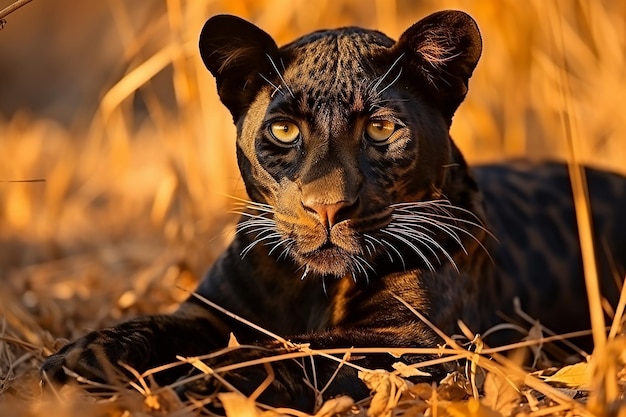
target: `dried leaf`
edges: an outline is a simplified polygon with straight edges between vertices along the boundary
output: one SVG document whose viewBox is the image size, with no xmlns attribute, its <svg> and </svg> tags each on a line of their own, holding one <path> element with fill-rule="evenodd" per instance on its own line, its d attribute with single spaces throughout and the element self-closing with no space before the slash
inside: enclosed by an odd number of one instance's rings
<svg viewBox="0 0 626 417">
<path fill-rule="evenodd" d="M 400 415 L 403 417 L 423 417 L 425 412 L 431 408 L 429 404 L 421 400 L 417 400 L 416 402 L 411 403 L 411 405 L 405 408 L 402 408 L 400 414 L 398 414 L 398 409 L 396 409 L 396 415 Z"/>
<path fill-rule="evenodd" d="M 161 404 L 160 406 L 159 397 L 156 395 L 150 394 L 145 397 L 144 402 L 144 403 L 148 409 L 157 411 L 161 409 Z"/>
<path fill-rule="evenodd" d="M 471 387 L 464 375 L 456 371 L 448 374 L 445 378 L 441 380 L 440 384 L 437 388 L 437 394 L 439 398 L 445 401 L 461 401 L 471 394 Z"/>
<path fill-rule="evenodd" d="M 406 377 L 428 377 L 432 375 L 427 372 L 422 371 L 416 368 L 417 367 L 410 366 L 402 362 L 397 362 L 392 365 L 394 369 L 398 371 L 401 376 Z"/>
<path fill-rule="evenodd" d="M 544 381 L 548 383 L 558 383 L 573 388 L 582 388 L 590 386 L 591 377 L 589 364 L 585 362 L 581 362 L 576 364 L 564 367 L 552 375 L 544 378 Z"/>
<path fill-rule="evenodd" d="M 233 333 L 231 332 L 229 336 L 228 346 L 229 348 L 240 347 L 240 344 Z"/>
<path fill-rule="evenodd" d="M 539 401 L 535 394 L 538 392 L 531 390 L 533 389 L 526 389 L 522 391 L 522 392 L 531 410 L 534 411 L 538 410 L 539 406 Z"/>
<path fill-rule="evenodd" d="M 177 355 L 176 358 L 179 360 L 190 364 L 205 374 L 209 375 L 213 375 L 213 370 L 205 363 L 202 361 L 197 357 L 185 357 Z"/>
<path fill-rule="evenodd" d="M 339 396 L 326 401 L 315 415 L 314 417 L 332 417 L 339 414 L 343 413 L 351 409 L 354 405 L 354 400 L 347 396 Z"/>
<path fill-rule="evenodd" d="M 445 412 L 452 417 L 502 417 L 501 414 L 482 404 L 474 398 L 470 398 L 467 402 L 454 402 L 445 408 Z"/>
<path fill-rule="evenodd" d="M 227 417 L 261 417 L 262 413 L 256 406 L 254 401 L 238 393 L 232 392 L 227 393 L 222 393 L 218 394 L 218 398 L 222 403 Z"/>
<path fill-rule="evenodd" d="M 445 384 L 441 384 L 437 389 L 437 394 L 439 398 L 445 401 L 460 401 L 464 399 L 469 395 L 467 389 L 466 389 L 459 385 Z"/>
<path fill-rule="evenodd" d="M 393 357 L 397 359 L 401 358 L 406 352 L 403 350 L 389 350 L 389 352 L 388 353 Z"/>
<path fill-rule="evenodd" d="M 520 400 L 520 394 L 516 387 L 513 384 L 513 383 L 500 374 L 492 372 L 487 374 L 484 385 L 484 397 L 481 402 L 486 406 L 504 415 L 510 415 L 513 410 L 518 404 Z"/>
<path fill-rule="evenodd" d="M 413 396 L 422 400 L 429 400 L 431 397 L 433 392 L 433 388 L 431 384 L 427 383 L 419 383 L 409 388 L 409 391 Z"/>
<path fill-rule="evenodd" d="M 167 415 L 167 411 L 177 410 L 185 406 L 184 405 L 183 402 L 179 396 L 172 387 L 167 386 L 159 388 L 158 396 L 157 400 L 160 407 L 161 414 L 166 413 Z M 150 396 L 156 396 L 154 393 Z"/>
<path fill-rule="evenodd" d="M 583 391 L 574 389 L 562 388 L 554 388 L 558 391 L 570 398 L 573 399 L 580 393 L 585 391 Z"/>
<path fill-rule="evenodd" d="M 402 393 L 408 389 L 408 385 L 406 381 L 398 376 L 384 370 L 375 370 L 371 371 L 359 371 L 359 377 L 371 390 L 374 394 L 370 403 L 370 407 L 367 414 L 370 417 L 391 417 L 391 412 L 397 405 Z"/>
</svg>

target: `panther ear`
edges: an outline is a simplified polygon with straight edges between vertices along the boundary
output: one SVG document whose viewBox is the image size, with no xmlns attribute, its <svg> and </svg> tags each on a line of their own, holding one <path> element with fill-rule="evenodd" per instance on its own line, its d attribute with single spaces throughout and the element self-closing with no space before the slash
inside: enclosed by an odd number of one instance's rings
<svg viewBox="0 0 626 417">
<path fill-rule="evenodd" d="M 429 87 L 435 90 L 436 95 L 443 98 L 442 102 L 444 114 L 450 118 L 467 93 L 469 79 L 480 57 L 482 49 L 481 35 L 474 19 L 464 12 L 450 10 L 437 12 L 417 22 L 402 34 L 396 46 L 400 53 L 404 54 L 412 70 L 417 72 L 426 82 Z"/>
<path fill-rule="evenodd" d="M 278 48 L 271 36 L 256 26 L 241 18 L 229 15 L 218 15 L 210 18 L 205 24 L 201 32 L 199 42 L 200 54 L 205 65 L 216 79 L 219 96 L 224 105 L 228 108 L 236 122 L 251 103 L 261 85 L 261 78 L 259 74 L 269 75 L 272 70 L 270 63 L 278 54 Z"/>
</svg>

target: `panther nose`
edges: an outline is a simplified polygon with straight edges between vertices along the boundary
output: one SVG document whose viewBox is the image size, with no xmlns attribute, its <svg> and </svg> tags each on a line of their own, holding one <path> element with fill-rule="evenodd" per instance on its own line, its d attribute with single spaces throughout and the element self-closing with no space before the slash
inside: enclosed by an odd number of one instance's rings
<svg viewBox="0 0 626 417">
<path fill-rule="evenodd" d="M 336 224 L 349 218 L 357 204 L 357 200 L 353 201 L 341 201 L 333 203 L 322 203 L 315 201 L 303 201 L 302 203 L 306 211 L 315 215 L 320 222 L 329 230 Z"/>
</svg>

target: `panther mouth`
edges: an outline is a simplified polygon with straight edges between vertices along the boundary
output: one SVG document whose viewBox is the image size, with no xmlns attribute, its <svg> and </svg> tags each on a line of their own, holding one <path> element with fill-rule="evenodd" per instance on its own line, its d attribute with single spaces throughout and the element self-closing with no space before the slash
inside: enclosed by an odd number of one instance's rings
<svg viewBox="0 0 626 417">
<path fill-rule="evenodd" d="M 270 223 L 262 216 L 252 216 L 238 227 L 242 230 L 261 231 L 254 244 L 263 242 L 270 247 L 270 253 L 279 256 L 288 255 L 303 272 L 303 278 L 310 274 L 340 278 L 350 276 L 355 279 L 364 278 L 368 280 L 371 275 L 375 275 L 373 266 L 374 259 L 381 253 L 380 242 L 374 237 L 391 222 L 393 210 L 389 206 L 368 215 L 362 215 L 338 222 L 328 229 L 321 224 L 314 222 L 294 221 L 293 217 L 283 216 L 277 210 L 272 221 L 274 228 L 264 228 L 265 223 Z"/>
<path fill-rule="evenodd" d="M 319 275 L 329 275 L 341 277 L 351 272 L 350 263 L 351 255 L 346 251 L 330 243 L 325 243 L 323 246 L 311 252 L 299 254 L 299 262 L 305 266 L 307 273 L 313 272 Z"/>
<path fill-rule="evenodd" d="M 371 241 L 367 246 L 368 236 L 376 234 L 379 230 L 388 225 L 391 220 L 391 211 L 384 210 L 374 215 L 343 221 L 333 226 L 330 230 L 324 231 L 325 238 L 318 233 L 301 236 L 297 240 L 301 245 L 295 245 L 293 254 L 296 261 L 305 268 L 305 275 L 312 273 L 323 276 L 333 276 L 339 278 L 346 276 L 350 276 L 354 279 L 361 277 L 367 278 L 375 271 L 371 265 L 372 257 L 378 252 Z"/>
<path fill-rule="evenodd" d="M 329 240 L 314 250 L 302 253 L 298 253 L 296 256 L 298 262 L 305 267 L 305 274 L 313 273 L 323 276 L 333 276 L 339 278 L 350 274 L 354 277 L 366 274 L 366 269 L 370 266 L 362 256 L 360 251 L 351 251 L 341 247 Z"/>
</svg>

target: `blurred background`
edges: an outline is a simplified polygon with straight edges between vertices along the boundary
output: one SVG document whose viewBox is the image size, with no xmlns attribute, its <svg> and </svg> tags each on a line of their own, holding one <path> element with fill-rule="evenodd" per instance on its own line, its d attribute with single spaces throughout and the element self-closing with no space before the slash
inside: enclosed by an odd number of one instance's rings
<svg viewBox="0 0 626 417">
<path fill-rule="evenodd" d="M 243 188 L 235 163 L 234 131 L 229 113 L 219 104 L 213 80 L 199 59 L 196 39 L 206 18 L 217 13 L 233 13 L 252 21 L 274 36 L 279 45 L 315 29 L 354 25 L 378 29 L 395 38 L 426 14 L 446 8 L 463 9 L 476 19 L 483 33 L 484 53 L 470 83 L 470 93 L 454 118 L 452 135 L 471 162 L 478 163 L 516 158 L 563 159 L 570 157 L 564 131 L 570 128 L 580 161 L 626 173 L 626 125 L 624 69 L 626 65 L 626 2 L 619 0 L 529 0 L 456 1 L 452 0 L 109 0 L 103 1 L 35 0 L 9 16 L 0 34 L 0 322 L 0 374 L 4 381 L 33 377 L 42 357 L 58 346 L 58 337 L 73 338 L 89 330 L 140 313 L 167 312 L 188 295 L 178 287 L 190 289 L 232 236 L 235 217 L 228 213 L 234 202 L 231 196 L 243 196 Z M 12 1 L 0 0 L 0 9 Z"/>
</svg>

